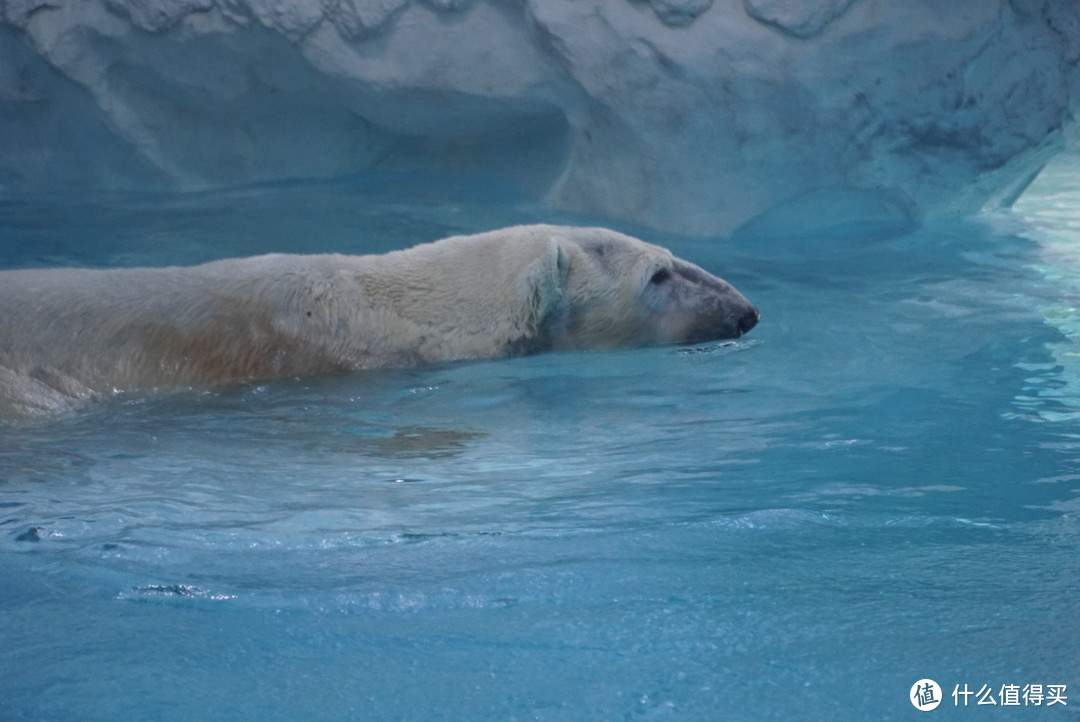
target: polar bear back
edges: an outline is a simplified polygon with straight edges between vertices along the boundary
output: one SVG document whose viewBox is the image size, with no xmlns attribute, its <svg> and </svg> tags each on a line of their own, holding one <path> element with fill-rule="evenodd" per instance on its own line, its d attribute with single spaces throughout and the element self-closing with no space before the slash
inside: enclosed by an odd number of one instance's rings
<svg viewBox="0 0 1080 722">
<path fill-rule="evenodd" d="M 92 389 L 204 384 L 231 380 L 330 371 L 342 365 L 324 357 L 327 337 L 311 329 L 311 340 L 296 332 L 328 320 L 327 308 L 335 299 L 330 294 L 342 267 L 333 256 L 271 256 L 224 260 L 193 267 L 175 268 L 21 270 L 5 273 L 0 289 L 0 308 L 12 310 L 0 315 L 0 366 L 34 376 L 67 376 Z M 362 294 L 354 283 L 353 295 Z"/>
</svg>

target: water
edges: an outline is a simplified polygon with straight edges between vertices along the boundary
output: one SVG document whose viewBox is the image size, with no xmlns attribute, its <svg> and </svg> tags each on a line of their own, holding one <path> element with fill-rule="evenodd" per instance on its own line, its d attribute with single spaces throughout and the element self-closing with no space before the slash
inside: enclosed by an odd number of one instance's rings
<svg viewBox="0 0 1080 722">
<path fill-rule="evenodd" d="M 890 719 L 916 714 L 907 697 L 915 680 L 934 678 L 955 716 L 953 689 L 1039 684 L 1067 684 L 1068 705 L 1025 710 L 1032 719 L 1061 719 L 1080 709 L 1080 500 L 1080 406 L 1076 254 L 1080 199 L 1074 171 L 1048 177 L 1015 213 L 980 222 L 939 222 L 905 233 L 866 227 L 780 240 L 675 238 L 623 227 L 731 280 L 763 310 L 763 322 L 743 340 L 692 347 L 552 355 L 204 391 L 120 395 L 69 419 L 0 429 L 0 719 L 47 720 L 183 719 L 338 720 Z M 454 233 L 534 221 L 588 222 L 481 192 L 448 200 L 439 188 L 399 190 L 347 183 L 271 187 L 197 196 L 21 199 L 0 205 L 0 262 L 3 266 L 168 264 L 271 251 L 382 251 Z M 977 706 L 972 695 L 968 712 L 979 718 L 1012 718 L 1020 709 Z"/>
</svg>

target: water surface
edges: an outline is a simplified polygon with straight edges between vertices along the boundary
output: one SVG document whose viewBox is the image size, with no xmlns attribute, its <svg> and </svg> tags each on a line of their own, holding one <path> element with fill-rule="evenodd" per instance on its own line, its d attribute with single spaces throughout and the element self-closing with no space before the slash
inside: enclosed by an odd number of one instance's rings
<svg viewBox="0 0 1080 722">
<path fill-rule="evenodd" d="M 1080 708 L 1078 562 L 1080 499 L 1075 235 L 1080 213 L 1072 174 L 1047 179 L 1017 212 L 982 222 L 938 221 L 908 232 L 862 226 L 788 238 L 683 239 L 621 226 L 732 281 L 763 311 L 762 323 L 742 340 L 696 346 L 540 356 L 165 394 L 122 394 L 58 422 L 0 427 L 0 717 L 7 719 L 342 719 L 477 720 L 899 718 L 914 714 L 907 691 L 921 677 L 938 681 L 954 714 L 953 686 L 1066 684 L 1077 700 L 1028 713 L 1049 720 Z M 21 198 L 0 204 L 0 263 L 3 267 L 160 265 L 266 252 L 380 252 L 448 235 L 525 222 L 589 222 L 482 192 L 448 201 L 435 189 L 404 194 L 390 182 L 276 186 L 180 197 Z M 969 710 L 989 719 L 1017 713 L 1000 707 Z"/>
</svg>

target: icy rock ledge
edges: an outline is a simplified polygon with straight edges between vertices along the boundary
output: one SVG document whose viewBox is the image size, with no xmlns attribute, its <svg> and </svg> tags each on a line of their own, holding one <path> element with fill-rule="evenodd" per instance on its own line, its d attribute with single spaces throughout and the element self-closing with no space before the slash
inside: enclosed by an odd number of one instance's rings
<svg viewBox="0 0 1080 722">
<path fill-rule="evenodd" d="M 73 186 L 201 188 L 286 178 L 329 177 L 372 169 L 432 170 L 493 175 L 560 208 L 591 211 L 683 233 L 728 233 L 750 222 L 774 232 L 836 221 L 835 213 L 904 221 L 927 214 L 967 212 L 1008 203 L 1075 130 L 1080 97 L 1080 4 L 1056 0 L 411 0 L 0 0 L 0 190 L 47 190 Z"/>
</svg>

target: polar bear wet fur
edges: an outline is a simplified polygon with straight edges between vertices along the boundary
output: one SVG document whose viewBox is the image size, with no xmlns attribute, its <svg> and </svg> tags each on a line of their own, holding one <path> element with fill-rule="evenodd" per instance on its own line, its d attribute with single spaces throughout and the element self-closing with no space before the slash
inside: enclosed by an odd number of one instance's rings
<svg viewBox="0 0 1080 722">
<path fill-rule="evenodd" d="M 36 393 L 82 396 L 103 391 L 213 385 L 245 380 L 310 375 L 389 366 L 405 366 L 454 360 L 499 358 L 549 350 L 590 349 L 713 340 L 740 336 L 756 323 L 759 313 L 733 286 L 655 245 L 606 229 L 534 225 L 450 238 L 383 255 L 270 255 L 172 268 L 14 270 L 0 273 L 0 410 Z"/>
</svg>

